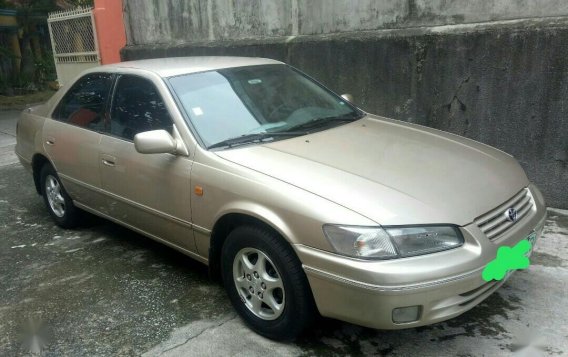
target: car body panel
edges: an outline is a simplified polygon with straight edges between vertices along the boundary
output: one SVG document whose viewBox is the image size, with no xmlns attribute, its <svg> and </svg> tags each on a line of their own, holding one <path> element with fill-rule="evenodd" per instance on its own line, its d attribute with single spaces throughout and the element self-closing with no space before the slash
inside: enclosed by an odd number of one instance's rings
<svg viewBox="0 0 568 357">
<path fill-rule="evenodd" d="M 117 63 L 111 66 L 121 72 L 124 69 L 144 70 L 153 72 L 162 77 L 170 77 L 179 75 L 213 70 L 246 66 L 250 66 L 272 64 L 282 64 L 282 62 L 270 59 L 262 58 L 221 56 L 201 56 L 197 57 L 179 57 L 152 59 Z"/>
<path fill-rule="evenodd" d="M 374 222 L 356 213 L 326 199 L 273 178 L 268 175 L 250 170 L 220 158 L 212 152 L 198 151 L 192 171 L 191 180 L 191 187 L 199 186 L 203 188 L 203 196 L 192 196 L 192 215 L 194 225 L 202 228 L 200 231 L 196 230 L 197 247 L 200 254 L 208 254 L 210 235 L 215 223 L 222 217 L 228 214 L 235 213 L 247 215 L 265 222 L 276 230 L 291 243 L 305 242 L 311 246 L 329 250 L 331 245 L 322 236 L 321 222 L 330 220 L 339 216 L 357 225 L 372 225 Z M 292 211 L 289 207 L 296 207 Z"/>
<path fill-rule="evenodd" d="M 475 218 L 508 199 L 529 183 L 522 169 L 512 157 L 500 151 L 458 136 L 374 116 L 369 116 L 361 120 L 313 134 L 263 145 L 217 152 L 219 156 L 257 171 L 267 173 L 276 178 L 307 190 L 357 212 L 383 225 L 448 223 L 462 225 L 470 223 Z"/>
<path fill-rule="evenodd" d="M 15 151 L 25 169 L 32 170 L 32 160 L 35 155 L 44 153 L 42 133 L 42 129 L 46 120 L 44 114 L 41 110 L 45 105 L 31 107 L 22 112 L 17 124 L 17 141 Z"/>
<path fill-rule="evenodd" d="M 66 190 L 73 199 L 82 202 L 88 202 L 95 207 L 102 206 L 105 198 L 100 191 L 101 186 L 98 153 L 100 148 L 101 134 L 93 131 L 84 129 L 77 126 L 65 124 L 55 120 L 46 120 L 42 132 L 43 147 L 45 153 L 58 173 Z"/>
<path fill-rule="evenodd" d="M 497 249 L 502 246 L 513 246 L 533 232 L 541 236 L 546 216 L 546 208 L 541 194 L 535 186 L 531 184 L 530 189 L 536 203 L 529 216 L 519 224 L 495 241 L 480 239 L 483 235 L 475 223 L 462 228 L 466 241 L 465 247 L 417 257 L 405 258 L 379 262 L 359 261 L 303 246 L 295 246 L 297 252 L 304 265 L 319 310 L 322 315 L 339 319 L 364 326 L 381 329 L 397 329 L 421 326 L 449 319 L 470 310 L 498 289 L 513 272 L 509 273 L 506 278 L 500 281 L 486 281 L 482 279 L 482 270 L 485 265 L 495 258 Z M 394 323 L 391 316 L 393 309 L 408 306 L 421 306 L 420 318 L 415 322 L 399 324 Z M 515 274 L 526 274 L 526 272 L 515 272 Z"/>
<path fill-rule="evenodd" d="M 101 187 L 107 195 L 104 207 L 101 211 L 108 215 L 115 217 L 130 225 L 137 226 L 146 232 L 159 237 L 167 237 L 173 243 L 191 251 L 196 251 L 193 237 L 191 219 L 190 176 L 192 161 L 187 157 L 170 154 L 143 155 L 136 151 L 132 142 L 109 136 L 103 135 L 101 141 L 100 157 L 98 161 L 101 178 Z"/>
<path fill-rule="evenodd" d="M 387 289 L 394 290 L 396 286 L 408 286 L 425 284 L 429 282 L 470 273 L 481 269 L 488 263 L 495 258 L 499 246 L 513 246 L 526 237 L 533 231 L 542 228 L 546 209 L 541 195 L 537 191 L 536 186 L 531 185 L 530 189 L 533 194 L 535 204 L 529 214 L 520 222 L 496 240 L 480 239 L 484 235 L 475 223 L 469 224 L 460 228 L 464 237 L 465 242 L 463 246 L 457 249 L 452 249 L 435 253 L 405 258 L 385 260 L 365 260 L 351 258 L 323 251 L 315 251 L 312 247 L 298 246 L 297 249 L 302 252 L 306 252 L 306 256 L 302 259 L 304 265 L 354 281 L 358 281 L 366 284 L 383 286 Z M 343 269 L 348 265 L 352 269 Z M 338 264 L 338 260 L 344 262 Z"/>
</svg>

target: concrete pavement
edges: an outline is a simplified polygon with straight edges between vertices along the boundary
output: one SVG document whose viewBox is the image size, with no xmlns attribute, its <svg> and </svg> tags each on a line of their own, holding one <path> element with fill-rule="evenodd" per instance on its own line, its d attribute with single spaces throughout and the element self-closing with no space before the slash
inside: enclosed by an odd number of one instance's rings
<svg viewBox="0 0 568 357">
<path fill-rule="evenodd" d="M 14 153 L 14 149 L 16 142 L 16 124 L 20 111 L 0 111 L 0 166 L 7 165 L 7 164 L 16 163 L 18 160 Z"/>
</svg>

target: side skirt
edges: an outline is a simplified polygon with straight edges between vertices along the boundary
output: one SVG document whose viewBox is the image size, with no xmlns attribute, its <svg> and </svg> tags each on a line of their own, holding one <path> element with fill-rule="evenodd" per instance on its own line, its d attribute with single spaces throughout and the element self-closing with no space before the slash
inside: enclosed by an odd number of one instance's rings
<svg viewBox="0 0 568 357">
<path fill-rule="evenodd" d="M 194 252 L 188 250 L 156 236 L 146 232 L 131 225 L 125 223 L 117 219 L 100 212 L 90 207 L 76 201 L 72 202 L 79 208 L 98 216 L 113 222 L 145 236 L 158 242 L 168 246 L 208 266 L 208 259 L 201 256 Z"/>
</svg>

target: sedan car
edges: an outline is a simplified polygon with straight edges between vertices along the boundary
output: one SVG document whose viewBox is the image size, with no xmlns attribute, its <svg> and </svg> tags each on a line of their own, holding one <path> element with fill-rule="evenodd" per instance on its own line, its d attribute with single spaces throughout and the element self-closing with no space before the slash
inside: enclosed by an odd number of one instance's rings
<svg viewBox="0 0 568 357">
<path fill-rule="evenodd" d="M 348 95 L 341 96 L 289 65 L 270 59 L 230 57 L 194 57 L 132 61 L 90 69 L 44 104 L 26 109 L 18 122 L 16 151 L 22 164 L 31 171 L 35 185 L 55 223 L 66 229 L 78 225 L 85 212 L 101 216 L 174 248 L 209 266 L 212 275 L 221 278 L 234 308 L 253 330 L 272 339 L 291 340 L 305 330 L 318 314 L 377 329 L 402 329 L 430 324 L 452 318 L 476 306 L 502 285 L 505 280 L 483 280 L 482 269 L 495 258 L 498 249 L 541 234 L 545 216 L 544 198 L 512 156 L 478 142 L 433 129 L 369 114 L 356 107 Z"/>
</svg>

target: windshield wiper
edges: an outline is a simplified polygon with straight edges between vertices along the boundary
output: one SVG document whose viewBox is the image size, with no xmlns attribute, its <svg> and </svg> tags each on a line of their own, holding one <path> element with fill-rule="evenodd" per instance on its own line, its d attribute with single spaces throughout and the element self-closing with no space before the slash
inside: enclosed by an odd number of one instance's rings
<svg viewBox="0 0 568 357">
<path fill-rule="evenodd" d="M 361 113 L 350 113 L 344 115 L 338 116 L 322 117 L 313 119 L 307 122 L 289 128 L 289 130 L 302 130 L 314 128 L 334 123 L 335 124 L 342 122 L 350 121 L 354 121 L 362 118 L 365 115 Z"/>
<path fill-rule="evenodd" d="M 239 145 L 257 142 L 261 142 L 267 139 L 276 137 L 297 136 L 304 135 L 308 132 L 288 131 L 281 132 L 267 132 L 250 134 L 232 138 L 227 139 L 211 145 L 206 148 L 210 149 L 222 147 L 228 147 L 230 148 Z"/>
<path fill-rule="evenodd" d="M 354 121 L 362 118 L 365 114 L 356 112 L 354 112 L 340 116 L 335 116 L 316 118 L 310 121 L 292 127 L 285 131 L 275 132 L 265 132 L 249 134 L 227 139 L 211 145 L 206 148 L 211 149 L 225 147 L 231 148 L 235 146 L 257 142 L 259 142 L 276 137 L 299 136 L 309 134 L 310 132 L 304 130 L 322 126 L 322 124 L 336 123 L 348 121 Z"/>
</svg>

